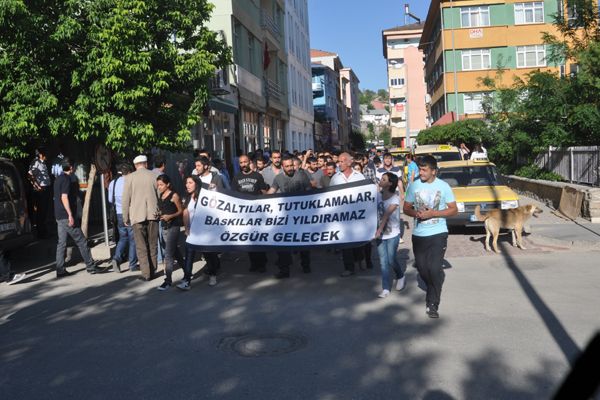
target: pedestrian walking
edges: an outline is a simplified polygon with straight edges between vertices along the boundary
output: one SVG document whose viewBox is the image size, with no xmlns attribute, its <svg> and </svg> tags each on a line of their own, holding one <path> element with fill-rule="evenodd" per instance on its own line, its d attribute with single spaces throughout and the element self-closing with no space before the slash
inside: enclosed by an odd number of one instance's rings
<svg viewBox="0 0 600 400">
<path fill-rule="evenodd" d="M 375 237 L 380 262 L 382 278 L 382 291 L 379 295 L 380 298 L 386 298 L 390 293 L 392 286 L 391 272 L 393 271 L 397 280 L 396 289 L 401 291 L 405 286 L 405 278 L 398 257 L 398 249 L 401 233 L 401 228 L 400 207 L 401 201 L 396 191 L 398 183 L 398 176 L 390 171 L 383 174 L 379 184 L 380 190 L 378 198 L 378 216 L 379 222 Z"/>
<path fill-rule="evenodd" d="M 363 175 L 352 168 L 353 158 L 348 152 L 342 152 L 338 158 L 340 171 L 331 178 L 330 186 L 342 185 L 342 184 L 360 181 L 365 179 Z M 342 251 L 342 257 L 344 266 L 344 270 L 340 276 L 343 277 L 348 277 L 355 274 L 355 261 L 360 261 L 362 258 L 363 246 L 350 248 L 344 248 Z"/>
<path fill-rule="evenodd" d="M 165 261 L 165 280 L 157 289 L 163 291 L 171 287 L 172 283 L 172 275 L 174 268 L 174 260 L 176 259 L 179 265 L 184 266 L 184 261 L 178 249 L 179 235 L 181 227 L 183 224 L 183 207 L 179 195 L 172 189 L 170 179 L 165 173 L 157 177 L 157 186 L 159 193 L 159 200 L 158 204 L 159 208 L 162 234 L 165 251 L 164 255 Z"/>
<path fill-rule="evenodd" d="M 202 182 L 197 175 L 187 176 L 185 183 L 186 189 L 186 196 L 184 204 L 183 219 L 186 237 L 190 235 L 192 224 L 197 211 L 199 196 L 202 186 Z M 192 245 L 186 242 L 186 247 L 184 265 L 184 277 L 176 287 L 182 290 L 191 290 L 191 285 L 194 258 L 197 251 Z M 220 261 L 217 252 L 203 252 L 206 263 L 206 272 L 209 276 L 209 286 L 213 286 L 217 284 L 216 276 L 220 268 Z"/>
<path fill-rule="evenodd" d="M 134 237 L 133 226 L 124 224 L 123 217 L 122 201 L 125 177 L 133 171 L 132 167 L 126 163 L 120 164 L 117 178 L 110 183 L 108 189 L 108 199 L 115 209 L 117 217 L 117 226 L 119 238 L 115 248 L 115 252 L 111 261 L 114 272 L 121 272 L 120 265 L 124 260 L 124 255 L 127 251 L 129 264 L 129 271 L 131 272 L 139 270 L 138 261 Z"/>
<path fill-rule="evenodd" d="M 268 192 L 269 194 L 276 193 L 293 193 L 304 192 L 312 190 L 312 186 L 308 174 L 303 170 L 298 167 L 302 164 L 300 160 L 289 155 L 283 155 L 281 164 L 283 172 L 276 176 Z M 290 278 L 290 267 L 293 262 L 291 251 L 278 251 L 278 263 L 279 271 L 274 277 L 278 279 Z M 310 260 L 310 251 L 300 251 L 301 266 L 304 273 L 311 273 Z"/>
<path fill-rule="evenodd" d="M 139 154 L 133 161 L 136 170 L 125 177 L 122 201 L 123 220 L 125 224 L 133 227 L 137 255 L 141 271 L 141 280 L 149 281 L 154 279 L 157 270 L 158 224 L 158 195 L 156 185 L 156 174 L 147 169 L 147 157 Z"/>
<path fill-rule="evenodd" d="M 37 236 L 40 240 L 48 237 L 46 222 L 48 211 L 51 206 L 52 196 L 52 181 L 46 164 L 47 156 L 45 148 L 38 148 L 35 152 L 35 158 L 30 164 L 27 175 L 33 187 L 33 204 L 34 214 L 33 222 L 35 223 Z"/>
<path fill-rule="evenodd" d="M 269 188 L 264 181 L 263 176 L 258 172 L 250 170 L 250 158 L 246 155 L 241 154 L 238 159 L 240 172 L 233 177 L 232 184 L 232 189 L 237 192 L 249 194 L 254 196 L 258 196 L 266 193 Z M 250 272 L 258 272 L 262 273 L 266 272 L 267 256 L 265 252 L 250 252 L 248 253 L 250 264 Z"/>
<path fill-rule="evenodd" d="M 420 158 L 418 163 L 419 169 L 419 178 L 409 185 L 404 205 L 404 213 L 415 218 L 412 240 L 416 266 L 421 278 L 427 285 L 426 294 L 426 313 L 431 318 L 439 318 L 438 312 L 445 275 L 442 266 L 447 244 L 448 233 L 446 218 L 457 214 L 458 210 L 453 192 L 447 183 L 436 177 L 437 171 L 437 160 L 432 156 L 428 155 Z"/>
<path fill-rule="evenodd" d="M 408 165 L 407 172 L 407 186 L 414 182 L 415 179 L 418 179 L 419 175 L 419 168 L 417 164 L 414 159 L 415 158 L 413 154 L 410 153 L 406 155 L 406 160 Z"/>
<path fill-rule="evenodd" d="M 276 176 L 282 172 L 281 164 L 282 160 L 282 155 L 280 151 L 274 150 L 271 154 L 271 165 L 263 169 L 261 173 L 262 173 L 265 183 L 271 187 Z"/>
<path fill-rule="evenodd" d="M 71 178 L 73 171 L 73 166 L 69 158 L 65 157 L 62 162 L 63 173 L 57 177 L 54 183 L 54 210 L 57 226 L 58 240 L 56 254 L 56 275 L 57 279 L 72 275 L 66 270 L 65 263 L 65 253 L 67 242 L 67 236 L 71 237 L 77 246 L 82 257 L 86 265 L 86 271 L 91 274 L 102 272 L 97 266 L 93 259 L 85 237 L 79 226 L 79 222 L 75 217 L 78 186 Z"/>
</svg>

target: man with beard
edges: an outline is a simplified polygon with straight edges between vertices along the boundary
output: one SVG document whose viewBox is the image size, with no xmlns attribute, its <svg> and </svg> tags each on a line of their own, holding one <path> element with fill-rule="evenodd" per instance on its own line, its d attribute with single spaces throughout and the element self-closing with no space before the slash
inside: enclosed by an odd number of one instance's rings
<svg viewBox="0 0 600 400">
<path fill-rule="evenodd" d="M 318 160 L 313 156 L 311 156 L 306 159 L 306 168 L 305 170 L 308 175 L 314 188 L 322 188 L 321 181 L 324 174 L 322 170 L 318 168 Z"/>
<path fill-rule="evenodd" d="M 303 170 L 295 168 L 293 156 L 287 155 L 283 157 L 282 165 L 283 173 L 276 176 L 271 187 L 267 193 L 270 194 L 279 192 L 282 193 L 295 193 L 308 191 L 312 189 L 309 177 Z M 278 260 L 279 272 L 274 276 L 278 279 L 290 278 L 290 266 L 293 261 L 291 252 L 287 251 L 285 252 L 278 252 Z M 310 262 L 310 251 L 300 251 L 301 265 L 304 273 L 311 273 Z"/>
<path fill-rule="evenodd" d="M 282 170 L 281 166 L 282 161 L 281 152 L 276 150 L 274 150 L 271 155 L 271 165 L 263 169 L 262 173 L 264 180 L 267 185 L 272 186 L 274 180 L 276 176 L 280 174 Z"/>
<path fill-rule="evenodd" d="M 266 166 L 266 163 L 264 157 L 262 156 L 257 155 L 254 159 L 254 164 L 256 168 L 256 172 L 261 173 L 261 175 Z"/>
<path fill-rule="evenodd" d="M 238 192 L 250 194 L 256 196 L 258 196 L 267 192 L 268 188 L 264 181 L 263 176 L 259 173 L 250 169 L 250 158 L 246 155 L 240 155 L 239 158 L 240 173 L 235 175 L 232 181 L 232 189 Z M 250 262 L 250 271 L 264 273 L 266 270 L 267 257 L 265 252 L 249 252 L 248 254 Z"/>
<path fill-rule="evenodd" d="M 326 163 L 326 166 L 324 174 L 321 179 L 321 187 L 325 188 L 329 187 L 331 179 L 336 173 L 337 167 L 336 163 L 332 161 Z"/>
</svg>

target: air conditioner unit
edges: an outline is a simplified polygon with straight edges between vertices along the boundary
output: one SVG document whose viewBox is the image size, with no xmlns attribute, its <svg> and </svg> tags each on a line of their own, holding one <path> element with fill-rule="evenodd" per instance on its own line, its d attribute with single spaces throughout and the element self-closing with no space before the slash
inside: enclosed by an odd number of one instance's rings
<svg viewBox="0 0 600 400">
<path fill-rule="evenodd" d="M 228 75 L 227 70 L 220 69 L 215 72 L 215 75 L 210 79 L 209 86 L 211 94 L 219 96 L 222 95 L 226 95 L 231 93 L 231 89 L 228 80 Z"/>
</svg>

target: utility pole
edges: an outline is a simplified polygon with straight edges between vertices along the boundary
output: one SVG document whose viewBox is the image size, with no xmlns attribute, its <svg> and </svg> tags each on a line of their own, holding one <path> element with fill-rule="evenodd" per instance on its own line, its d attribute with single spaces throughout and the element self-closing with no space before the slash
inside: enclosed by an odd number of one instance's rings
<svg viewBox="0 0 600 400">
<path fill-rule="evenodd" d="M 409 89 L 410 81 L 408 78 L 408 70 L 406 67 L 406 76 L 405 81 L 406 87 L 405 102 L 405 106 L 406 120 L 405 118 L 406 125 L 405 148 L 409 148 L 411 144 L 410 135 L 410 128 L 409 105 Z M 405 21 L 406 26 L 409 18 L 409 17 L 414 19 L 419 25 L 421 22 L 420 18 L 410 13 L 409 4 L 405 3 L 404 7 Z"/>
</svg>

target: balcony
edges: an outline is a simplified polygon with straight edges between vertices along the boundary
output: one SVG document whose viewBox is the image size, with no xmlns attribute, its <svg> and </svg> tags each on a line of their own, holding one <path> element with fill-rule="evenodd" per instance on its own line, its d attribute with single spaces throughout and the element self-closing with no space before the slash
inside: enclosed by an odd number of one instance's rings
<svg viewBox="0 0 600 400">
<path fill-rule="evenodd" d="M 312 91 L 315 92 L 322 92 L 323 90 L 323 83 L 321 82 L 312 82 Z"/>
<path fill-rule="evenodd" d="M 261 27 L 266 30 L 270 32 L 274 37 L 280 38 L 282 34 L 282 31 L 280 25 L 269 15 L 264 11 L 261 11 Z"/>
<path fill-rule="evenodd" d="M 265 85 L 268 97 L 272 98 L 280 102 L 283 96 L 283 92 L 280 85 L 279 85 L 271 80 L 267 79 L 265 81 Z"/>
</svg>

